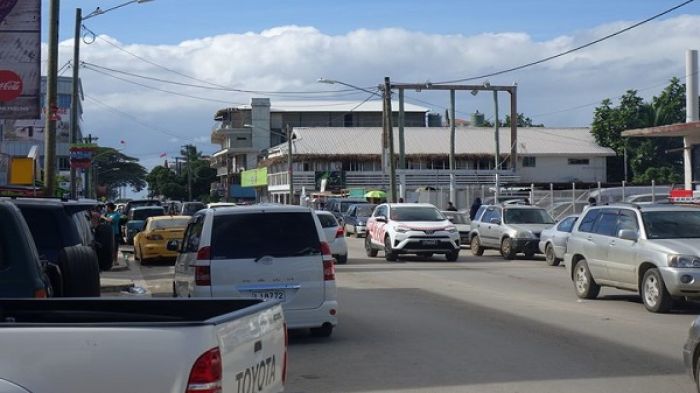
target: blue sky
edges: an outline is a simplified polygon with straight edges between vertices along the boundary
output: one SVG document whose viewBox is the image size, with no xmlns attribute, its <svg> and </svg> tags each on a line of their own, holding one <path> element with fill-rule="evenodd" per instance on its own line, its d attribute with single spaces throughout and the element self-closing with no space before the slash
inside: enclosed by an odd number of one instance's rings
<svg viewBox="0 0 700 393">
<path fill-rule="evenodd" d="M 681 0 L 597 0 L 575 1 L 549 0 L 445 0 L 430 1 L 404 0 L 356 0 L 348 1 L 326 0 L 264 0 L 250 1 L 228 0 L 154 0 L 143 4 L 135 4 L 95 18 L 85 23 L 94 31 L 116 37 L 124 43 L 158 44 L 174 44 L 189 39 L 228 33 L 256 32 L 276 26 L 289 25 L 313 26 L 327 34 L 343 34 L 360 28 L 375 29 L 387 27 L 399 27 L 427 33 L 472 35 L 487 32 L 525 31 L 537 40 L 544 40 L 613 21 L 636 21 L 677 4 Z M 75 7 L 81 7 L 86 15 L 98 6 L 105 9 L 125 1 L 61 0 L 61 37 L 72 37 Z M 694 14 L 700 12 L 700 3 L 691 3 L 677 12 Z M 43 0 L 44 18 L 48 9 L 48 0 Z"/>
</svg>

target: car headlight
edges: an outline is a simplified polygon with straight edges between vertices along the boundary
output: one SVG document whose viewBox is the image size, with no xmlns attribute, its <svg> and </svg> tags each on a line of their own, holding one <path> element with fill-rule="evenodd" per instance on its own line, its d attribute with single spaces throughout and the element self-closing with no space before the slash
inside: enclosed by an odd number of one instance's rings
<svg viewBox="0 0 700 393">
<path fill-rule="evenodd" d="M 403 226 L 399 226 L 397 227 L 396 228 L 396 232 L 401 233 L 405 233 L 411 231 L 411 229 L 407 227 Z"/>
<path fill-rule="evenodd" d="M 683 268 L 696 268 L 700 267 L 700 257 L 689 255 L 669 255 L 668 258 L 668 264 L 670 267 Z"/>
<path fill-rule="evenodd" d="M 445 231 L 449 232 L 453 232 L 453 233 L 458 231 L 456 226 L 452 225 L 451 226 L 447 226 L 445 229 Z"/>
<path fill-rule="evenodd" d="M 516 232 L 515 238 L 533 238 L 535 237 L 533 233 L 530 231 L 518 231 L 520 232 Z"/>
</svg>

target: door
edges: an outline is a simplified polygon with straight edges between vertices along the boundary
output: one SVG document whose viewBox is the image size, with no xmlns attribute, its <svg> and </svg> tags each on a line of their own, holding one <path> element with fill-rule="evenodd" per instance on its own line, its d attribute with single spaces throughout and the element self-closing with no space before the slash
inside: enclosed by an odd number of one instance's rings
<svg viewBox="0 0 700 393">
<path fill-rule="evenodd" d="M 186 229 L 175 264 L 175 290 L 177 296 L 183 296 L 187 297 L 192 295 L 194 284 L 194 267 L 204 224 L 205 215 L 195 215 L 191 220 Z"/>
<path fill-rule="evenodd" d="M 379 245 L 383 247 L 383 238 L 384 240 L 386 222 L 380 222 L 375 219 L 378 217 L 383 217 L 388 220 L 389 213 L 387 205 L 379 205 L 375 211 L 370 222 L 368 222 L 368 226 L 367 230 L 370 235 L 370 239 L 375 245 Z"/>
<path fill-rule="evenodd" d="M 611 240 L 608 255 L 608 261 L 607 265 L 611 280 L 625 284 L 636 288 L 637 282 L 637 258 L 638 242 L 636 241 L 621 239 L 617 237 Z M 639 227 L 637 215 L 634 211 L 627 209 L 622 209 L 618 216 L 616 234 L 621 230 L 633 230 L 639 234 Z"/>
<path fill-rule="evenodd" d="M 568 217 L 561 221 L 556 227 L 552 234 L 552 243 L 554 248 L 555 256 L 558 258 L 563 258 L 566 251 L 566 244 L 575 223 L 577 217 Z"/>
<path fill-rule="evenodd" d="M 618 209 L 600 209 L 600 213 L 594 224 L 592 233 L 587 234 L 589 242 L 586 248 L 586 256 L 591 274 L 595 280 L 610 280 L 608 266 L 610 244 L 615 242 L 618 214 Z"/>
<path fill-rule="evenodd" d="M 495 224 L 491 222 L 493 219 L 502 220 L 501 213 L 501 209 L 496 207 L 489 207 L 484 214 L 482 220 L 479 226 L 479 232 L 482 244 L 489 247 L 500 247 L 499 228 L 500 224 Z"/>
<path fill-rule="evenodd" d="M 315 215 L 309 211 L 278 211 L 254 212 L 234 212 L 214 215 L 211 230 L 211 257 L 210 268 L 212 297 L 253 297 L 283 301 L 284 309 L 309 309 L 318 308 L 325 299 L 325 287 L 323 261 L 321 249 L 322 234 L 318 232 Z"/>
</svg>

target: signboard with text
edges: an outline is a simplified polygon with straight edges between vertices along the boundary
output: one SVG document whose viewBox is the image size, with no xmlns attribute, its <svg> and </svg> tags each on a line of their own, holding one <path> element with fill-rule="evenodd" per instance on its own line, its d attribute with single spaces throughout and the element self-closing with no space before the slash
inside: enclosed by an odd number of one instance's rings
<svg viewBox="0 0 700 393">
<path fill-rule="evenodd" d="M 268 185 L 267 178 L 267 167 L 249 170 L 241 172 L 241 187 L 259 187 Z"/>
<path fill-rule="evenodd" d="M 70 146 L 70 167 L 74 169 L 82 169 L 89 168 L 91 165 L 93 155 L 97 147 L 95 144 L 75 144 Z"/>
<path fill-rule="evenodd" d="M 38 119 L 40 115 L 40 88 L 41 72 L 40 68 L 41 40 L 41 26 L 40 22 L 41 0 L 0 0 L 0 49 L 0 94 L 0 119 Z"/>
</svg>

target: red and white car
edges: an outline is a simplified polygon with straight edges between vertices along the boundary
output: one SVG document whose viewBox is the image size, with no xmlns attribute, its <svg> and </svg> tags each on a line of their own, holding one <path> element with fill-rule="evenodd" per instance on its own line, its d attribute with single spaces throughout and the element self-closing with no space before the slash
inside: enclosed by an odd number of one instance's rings
<svg viewBox="0 0 700 393">
<path fill-rule="evenodd" d="M 375 257 L 379 250 L 384 250 L 386 261 L 396 261 L 399 254 L 414 254 L 428 259 L 434 254 L 444 254 L 448 261 L 456 261 L 459 255 L 460 247 L 460 236 L 457 228 L 434 206 L 430 204 L 402 204 L 384 204 L 377 206 L 367 223 L 367 235 L 365 239 L 365 248 L 368 256 Z"/>
</svg>

